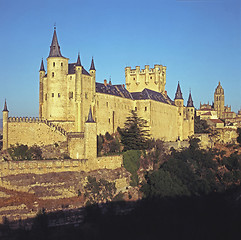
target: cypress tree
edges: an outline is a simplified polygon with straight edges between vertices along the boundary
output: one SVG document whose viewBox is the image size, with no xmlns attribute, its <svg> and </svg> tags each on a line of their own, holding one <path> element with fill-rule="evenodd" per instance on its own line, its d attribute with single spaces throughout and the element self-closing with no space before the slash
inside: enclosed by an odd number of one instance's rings
<svg viewBox="0 0 241 240">
<path fill-rule="evenodd" d="M 124 146 L 124 151 L 131 150 L 139 150 L 146 149 L 147 147 L 147 141 L 150 137 L 149 130 L 147 125 L 147 121 L 140 117 L 138 117 L 136 111 L 132 110 L 130 115 L 127 119 L 124 125 L 124 129 L 118 129 L 121 136 L 121 142 Z"/>
</svg>

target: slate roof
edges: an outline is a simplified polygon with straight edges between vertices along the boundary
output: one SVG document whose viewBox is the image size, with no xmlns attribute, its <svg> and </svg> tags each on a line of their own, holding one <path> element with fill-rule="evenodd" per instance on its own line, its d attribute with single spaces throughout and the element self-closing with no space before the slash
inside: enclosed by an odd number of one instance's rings
<svg viewBox="0 0 241 240">
<path fill-rule="evenodd" d="M 43 60 L 42 58 L 40 69 L 40 71 L 44 71 L 45 72 Z"/>
<path fill-rule="evenodd" d="M 159 92 L 157 92 L 146 88 L 141 92 L 135 92 L 131 93 L 133 99 L 137 100 L 141 100 L 150 99 L 155 101 L 162 102 L 168 104 L 174 105 L 174 102 L 168 97 L 170 96 L 165 96 L 165 95 Z"/>
<path fill-rule="evenodd" d="M 96 70 L 95 67 L 93 57 L 92 58 L 90 70 Z"/>
<path fill-rule="evenodd" d="M 50 52 L 48 57 L 63 57 L 61 53 L 59 44 L 58 43 L 56 31 L 56 28 L 54 28 L 54 32 L 51 45 L 50 48 Z"/>
<path fill-rule="evenodd" d="M 68 74 L 75 74 L 75 67 L 77 63 L 69 63 L 68 66 Z M 82 67 L 82 74 L 87 75 L 91 76 L 90 75 L 86 70 L 85 70 L 83 66 Z"/>
<path fill-rule="evenodd" d="M 177 90 L 175 95 L 175 99 L 183 99 L 181 90 L 179 82 L 178 83 Z"/>
<path fill-rule="evenodd" d="M 187 103 L 187 107 L 194 107 L 192 98 L 191 93 L 190 91 L 189 96 Z"/>
<path fill-rule="evenodd" d="M 96 83 L 96 92 L 101 93 L 108 94 L 112 95 L 126 98 L 136 100 L 143 100 L 150 99 L 155 101 L 162 102 L 168 104 L 174 105 L 174 102 L 167 96 L 159 92 L 156 92 L 149 89 L 145 89 L 141 92 L 131 92 L 131 93 L 122 85 L 112 85 L 108 84 L 105 86 L 104 84 L 100 83 Z"/>
</svg>

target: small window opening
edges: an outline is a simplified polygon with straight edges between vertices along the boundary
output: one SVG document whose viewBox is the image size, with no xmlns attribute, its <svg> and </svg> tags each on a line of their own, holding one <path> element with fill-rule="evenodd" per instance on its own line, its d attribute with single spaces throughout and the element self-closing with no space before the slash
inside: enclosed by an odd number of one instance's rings
<svg viewBox="0 0 241 240">
<path fill-rule="evenodd" d="M 60 97 L 60 93 L 58 93 L 58 97 Z"/>
<path fill-rule="evenodd" d="M 52 93 L 52 97 L 54 97 L 54 93 Z"/>
<path fill-rule="evenodd" d="M 135 111 L 137 111 L 137 107 L 135 107 Z"/>
<path fill-rule="evenodd" d="M 52 72 L 52 77 L 54 77 L 54 72 Z"/>
<path fill-rule="evenodd" d="M 108 107 L 108 102 L 106 102 L 106 106 Z"/>
<path fill-rule="evenodd" d="M 147 111 L 147 107 L 145 107 L 145 111 Z"/>
<path fill-rule="evenodd" d="M 53 67 L 55 67 L 55 62 L 53 62 Z"/>
</svg>

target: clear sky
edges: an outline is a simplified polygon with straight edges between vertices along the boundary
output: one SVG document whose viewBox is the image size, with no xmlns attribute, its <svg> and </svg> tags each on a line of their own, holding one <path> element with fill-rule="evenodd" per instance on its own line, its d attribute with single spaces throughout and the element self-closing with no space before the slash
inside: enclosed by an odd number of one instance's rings
<svg viewBox="0 0 241 240">
<path fill-rule="evenodd" d="M 94 56 L 96 71 L 96 81 L 100 82 L 111 77 L 112 84 L 125 84 L 124 68 L 127 66 L 144 68 L 145 65 L 161 64 L 167 66 L 167 78 L 166 89 L 169 95 L 173 100 L 178 80 L 182 89 L 185 105 L 191 88 L 195 107 L 199 107 L 200 102 L 213 102 L 213 93 L 220 80 L 225 92 L 225 104 L 231 105 L 236 113 L 241 107 L 241 0 L 152 0 L 147 1 L 139 0 L 121 0 L 117 1 L 97 0 L 70 0 L 66 1 L 58 0 L 37 0 L 0 0 L 0 101 L 2 108 L 6 97 L 10 116 L 38 116 L 38 106 L 39 70 L 41 61 L 43 57 L 45 66 L 51 43 L 54 23 L 56 23 L 58 40 L 61 48 L 62 55 L 69 58 L 69 62 L 76 62 L 78 52 L 80 52 L 82 65 L 88 70 L 90 66 L 92 56 Z"/>
</svg>

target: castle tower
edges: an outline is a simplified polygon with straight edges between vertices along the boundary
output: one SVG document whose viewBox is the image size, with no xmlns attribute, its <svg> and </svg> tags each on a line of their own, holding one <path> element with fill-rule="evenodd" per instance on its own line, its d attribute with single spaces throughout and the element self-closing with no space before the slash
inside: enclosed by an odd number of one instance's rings
<svg viewBox="0 0 241 240">
<path fill-rule="evenodd" d="M 5 101 L 4 108 L 2 112 L 3 112 L 3 148 L 1 149 L 6 150 L 7 150 L 8 146 L 8 116 L 9 110 L 8 112 L 6 100 Z"/>
<path fill-rule="evenodd" d="M 57 39 L 56 28 L 54 28 L 54 32 L 49 54 L 47 61 L 47 80 L 46 87 L 47 91 L 44 96 L 46 103 L 46 119 L 51 120 L 67 120 L 67 90 L 66 92 L 67 86 L 68 62 L 68 58 L 63 57 L 61 53 L 59 44 Z"/>
<path fill-rule="evenodd" d="M 43 86 L 44 84 L 43 79 L 45 75 L 45 71 L 44 66 L 43 59 L 42 59 L 40 68 L 39 73 L 39 118 L 42 119 L 43 117 L 43 106 L 44 98 L 43 93 L 44 95 L 43 90 L 44 86 Z"/>
<path fill-rule="evenodd" d="M 186 112 L 187 116 L 186 117 L 189 122 L 189 136 L 192 136 L 194 133 L 194 107 L 192 98 L 191 93 L 190 91 L 188 101 L 187 100 L 187 105 L 186 110 L 187 108 L 187 114 Z"/>
<path fill-rule="evenodd" d="M 145 88 L 158 92 L 165 93 L 166 75 L 166 67 L 161 65 L 156 64 L 155 66 L 154 64 L 154 68 L 150 68 L 149 65 L 145 65 L 145 69 L 140 69 L 140 66 L 136 66 L 135 70 L 130 68 L 132 67 L 126 67 L 125 69 L 126 87 L 128 91 L 133 92 L 140 92 L 144 90 Z"/>
<path fill-rule="evenodd" d="M 182 95 L 181 89 L 178 81 L 178 84 L 175 96 L 174 102 L 178 109 L 177 123 L 178 129 L 178 139 L 181 140 L 183 139 L 183 119 L 184 109 L 183 104 L 184 106 L 183 102 L 184 102 Z"/>
<path fill-rule="evenodd" d="M 215 88 L 214 99 L 214 110 L 218 112 L 217 113 L 218 118 L 222 118 L 223 117 L 224 107 L 224 90 L 221 85 L 220 82 L 219 83 L 216 89 Z"/>
<path fill-rule="evenodd" d="M 78 53 L 77 64 L 76 62 L 75 73 L 76 74 L 75 81 L 75 102 L 76 106 L 75 111 L 75 128 L 77 132 L 81 132 L 81 131 L 83 127 L 81 123 L 81 118 L 83 110 L 81 106 L 82 98 L 82 93 L 81 95 L 82 89 L 82 82 L 81 84 L 82 78 L 82 67 L 80 59 L 80 55 Z"/>
<path fill-rule="evenodd" d="M 91 161 L 92 159 L 96 159 L 97 155 L 97 129 L 96 122 L 93 120 L 91 106 L 90 107 L 90 108 L 87 121 L 85 123 L 85 158 Z"/>
</svg>

